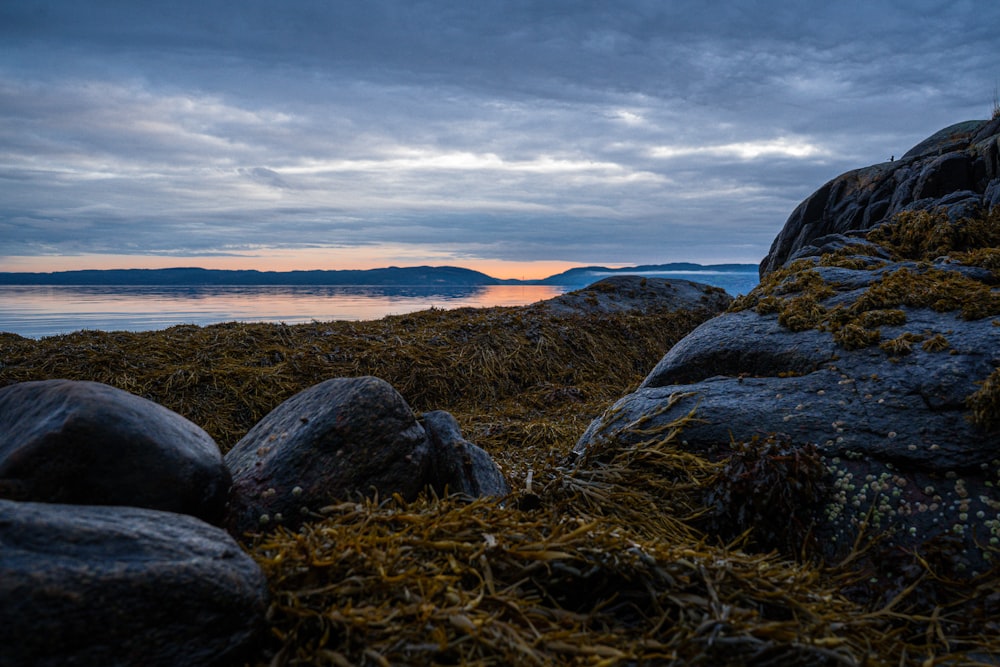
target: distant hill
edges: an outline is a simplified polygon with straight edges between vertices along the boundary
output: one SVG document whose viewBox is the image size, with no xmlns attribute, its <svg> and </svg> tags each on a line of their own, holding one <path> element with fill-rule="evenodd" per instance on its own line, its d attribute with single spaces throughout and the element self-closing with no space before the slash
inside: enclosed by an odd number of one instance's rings
<svg viewBox="0 0 1000 667">
<path fill-rule="evenodd" d="M 155 285 L 287 285 L 459 285 L 468 286 L 501 284 L 505 282 L 480 272 L 462 268 L 420 266 L 416 267 L 393 267 L 365 270 L 322 270 L 279 272 L 248 270 L 217 270 L 197 268 L 86 270 L 43 273 L 0 273 L 0 284 L 9 285 L 125 285 L 132 286 Z"/>
<path fill-rule="evenodd" d="M 176 286 L 247 285 L 343 285 L 480 286 L 510 284 L 533 284 L 582 287 L 608 276 L 625 274 L 664 277 L 677 273 L 756 273 L 758 266 L 751 264 L 699 265 L 690 262 L 620 268 L 609 268 L 597 266 L 575 268 L 540 280 L 497 279 L 481 272 L 458 267 L 444 266 L 392 267 L 364 270 L 322 270 L 279 272 L 248 270 L 221 270 L 194 268 L 89 270 L 49 272 L 0 272 L 0 285 L 116 285 L 139 286 L 172 285 Z"/>
<path fill-rule="evenodd" d="M 615 275 L 635 275 L 670 278 L 673 274 L 702 272 L 711 273 L 750 273 L 757 274 L 757 264 L 728 264 L 706 265 L 691 263 L 670 263 L 657 265 L 642 265 L 633 267 L 611 268 L 596 266 L 574 268 L 541 280 L 533 281 L 524 281 L 540 284 L 566 286 L 587 285 L 603 278 Z"/>
</svg>

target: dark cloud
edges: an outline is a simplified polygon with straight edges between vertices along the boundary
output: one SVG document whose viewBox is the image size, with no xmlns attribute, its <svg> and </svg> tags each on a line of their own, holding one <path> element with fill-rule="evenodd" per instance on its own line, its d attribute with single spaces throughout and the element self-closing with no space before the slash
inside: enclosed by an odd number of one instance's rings
<svg viewBox="0 0 1000 667">
<path fill-rule="evenodd" d="M 228 2 L 22 2 L 0 5 L 0 11 L 0 254 L 206 254 L 275 247 L 415 245 L 457 258 L 558 259 L 585 262 L 758 261 L 795 204 L 837 173 L 897 155 L 944 125 L 988 114 L 998 74 L 1000 6 L 976 2 L 808 2 L 510 1 Z"/>
</svg>

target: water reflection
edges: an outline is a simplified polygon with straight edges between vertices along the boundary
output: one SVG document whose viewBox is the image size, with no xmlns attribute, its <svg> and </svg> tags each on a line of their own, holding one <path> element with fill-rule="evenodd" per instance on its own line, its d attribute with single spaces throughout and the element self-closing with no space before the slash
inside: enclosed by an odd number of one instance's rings
<svg viewBox="0 0 1000 667">
<path fill-rule="evenodd" d="M 430 308 L 484 307 L 522 305 L 553 297 L 566 290 L 562 287 L 531 285 L 501 285 L 497 286 L 0 286 L 0 330 L 30 337 L 40 337 L 87 329 L 140 331 L 161 329 L 178 324 L 204 325 L 228 321 L 292 323 L 337 320 L 368 320 Z"/>
</svg>

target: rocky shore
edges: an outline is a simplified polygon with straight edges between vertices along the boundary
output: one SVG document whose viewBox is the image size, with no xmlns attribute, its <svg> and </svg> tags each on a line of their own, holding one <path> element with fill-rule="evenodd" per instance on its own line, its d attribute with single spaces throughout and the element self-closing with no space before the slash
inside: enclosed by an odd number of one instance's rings
<svg viewBox="0 0 1000 667">
<path fill-rule="evenodd" d="M 252 664 L 268 653 L 268 608 L 279 604 L 283 589 L 261 569 L 271 561 L 252 546 L 264 536 L 326 521 L 333 507 L 346 503 L 380 511 L 386 498 L 409 504 L 431 493 L 443 506 L 464 504 L 481 497 L 510 498 L 511 486 L 567 448 L 569 431 L 582 423 L 576 408 L 588 405 L 591 413 L 642 374 L 635 369 L 648 364 L 693 326 L 724 309 L 732 300 L 719 289 L 691 283 L 615 276 L 591 288 L 530 307 L 428 312 L 371 322 L 296 326 L 224 325 L 134 334 L 87 332 L 36 341 L 3 334 L 0 403 L 0 522 L 2 590 L 0 637 L 10 647 L 0 664 L 31 665 L 83 664 L 202 665 Z M 485 450 L 467 440 L 456 417 L 443 410 L 416 411 L 391 384 L 365 371 L 393 379 L 429 408 L 440 400 L 494 446 L 504 442 L 504 471 Z M 247 429 L 235 420 L 253 421 L 253 400 L 270 409 Z M 639 357 L 633 361 L 601 352 L 625 345 Z M 209 425 L 211 435 L 191 420 Z"/>
<path fill-rule="evenodd" d="M 1000 443 L 997 380 L 1000 363 L 1000 278 L 1000 119 L 953 125 L 922 142 L 898 161 L 845 174 L 823 186 L 792 214 L 761 266 L 762 284 L 723 315 L 702 325 L 669 351 L 634 393 L 616 404 L 613 417 L 596 420 L 576 445 L 578 454 L 610 432 L 623 445 L 643 437 L 628 434 L 628 424 L 643 418 L 654 428 L 695 410 L 699 421 L 685 429 L 686 447 L 710 456 L 726 455 L 732 442 L 781 437 L 798 456 L 816 456 L 829 490 L 812 500 L 809 512 L 794 512 L 810 529 L 817 551 L 830 561 L 846 558 L 860 532 L 872 540 L 874 576 L 894 590 L 909 562 L 906 554 L 933 554 L 938 576 L 972 577 L 995 568 L 1000 540 Z"/>
<path fill-rule="evenodd" d="M 365 323 L 181 327 L 145 334 L 86 332 L 36 341 L 0 333 L 0 644 L 0 665 L 585 664 L 918 665 L 1000 664 L 1000 292 L 1000 119 L 960 123 L 933 135 L 895 162 L 852 171 L 823 186 L 794 211 L 761 266 L 761 286 L 736 302 L 707 285 L 617 277 L 552 301 L 520 308 L 426 312 Z"/>
</svg>

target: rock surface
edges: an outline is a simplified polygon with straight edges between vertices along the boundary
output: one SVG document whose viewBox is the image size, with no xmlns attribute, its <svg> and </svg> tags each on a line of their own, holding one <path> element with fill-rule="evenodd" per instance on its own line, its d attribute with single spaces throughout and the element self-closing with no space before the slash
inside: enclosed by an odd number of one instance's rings
<svg viewBox="0 0 1000 667">
<path fill-rule="evenodd" d="M 430 453 L 425 433 L 408 404 L 388 383 L 373 377 L 331 379 L 296 394 L 269 413 L 242 438 L 224 458 L 234 477 L 227 523 L 234 535 L 279 524 L 294 527 L 332 501 L 378 494 L 383 498 L 398 493 L 411 500 L 421 491 L 429 473 Z"/>
<path fill-rule="evenodd" d="M 73 665 L 211 666 L 235 664 L 255 642 L 267 609 L 267 583 L 260 569 L 225 532 L 190 516 L 136 508 L 64 505 L 0 500 L 0 664 L 39 667 Z"/>
<path fill-rule="evenodd" d="M 441 493 L 462 494 L 473 498 L 483 496 L 503 496 L 510 493 L 510 488 L 502 473 L 487 452 L 464 439 L 457 421 L 450 413 L 443 411 L 433 411 L 422 414 L 422 420 L 431 448 L 431 486 Z"/>
<path fill-rule="evenodd" d="M 0 497 L 43 502 L 97 505 L 123 505 L 190 514 L 215 523 L 222 521 L 230 478 L 216 443 L 201 428 L 163 406 L 121 390 L 95 382 L 50 380 L 15 384 L 0 389 Z"/>
<path fill-rule="evenodd" d="M 624 275 L 605 278 L 584 288 L 561 295 L 533 305 L 555 315 L 596 315 L 626 311 L 642 313 L 669 310 L 702 310 L 715 313 L 725 310 L 733 298 L 720 288 L 686 280 L 676 279 L 648 278 L 638 276 Z"/>
<path fill-rule="evenodd" d="M 790 259 L 817 254 L 829 237 L 868 231 L 903 210 L 923 210 L 944 205 L 953 219 L 963 217 L 980 206 L 992 207 L 1000 203 L 1000 118 L 989 121 L 968 121 L 945 128 L 911 149 L 900 159 L 848 172 L 828 182 L 798 206 L 772 244 L 769 254 L 761 263 L 761 275 L 774 271 Z"/>
<path fill-rule="evenodd" d="M 445 484 L 454 492 L 476 495 L 505 493 L 506 485 L 499 470 L 484 451 L 465 441 L 452 417 L 446 413 L 428 413 L 429 436 L 401 395 L 386 382 L 374 377 L 337 378 L 320 383 L 290 398 L 266 416 L 225 456 L 234 478 L 227 524 L 235 536 L 280 525 L 294 528 L 332 502 L 377 494 L 381 499 L 397 494 L 410 501 L 428 486 L 443 494 Z"/>
<path fill-rule="evenodd" d="M 813 530 L 822 554 L 834 560 L 847 554 L 859 529 L 878 540 L 883 566 L 908 550 L 943 555 L 948 575 L 967 575 L 991 566 L 1000 537 L 1000 296 L 994 260 L 1000 235 L 1000 212 L 979 215 L 978 222 L 958 221 L 948 203 L 966 201 L 965 189 L 955 196 L 945 190 L 971 185 L 943 167 L 956 147 L 975 145 L 989 159 L 1000 122 L 956 126 L 934 136 L 893 167 L 899 179 L 880 182 L 938 197 L 920 204 L 930 211 L 941 203 L 940 213 L 910 213 L 861 235 L 875 220 L 865 213 L 874 199 L 869 188 L 850 190 L 844 185 L 866 170 L 851 173 L 824 186 L 797 209 L 761 269 L 766 274 L 757 290 L 735 302 L 731 311 L 702 324 L 668 352 L 639 388 L 593 422 L 574 448 L 577 455 L 599 440 L 614 439 L 627 447 L 693 412 L 681 435 L 684 447 L 718 460 L 730 456 L 741 444 L 777 436 L 802 448 L 812 445 L 823 463 L 825 495 L 812 509 Z M 979 191 L 997 189 L 996 162 L 970 163 L 969 172 L 990 178 L 971 182 Z M 872 187 L 894 203 L 883 212 L 898 210 L 914 197 Z M 800 260 L 781 265 L 798 247 Z M 833 229 L 845 235 L 815 241 Z M 802 253 L 809 241 L 820 245 Z"/>
</svg>

